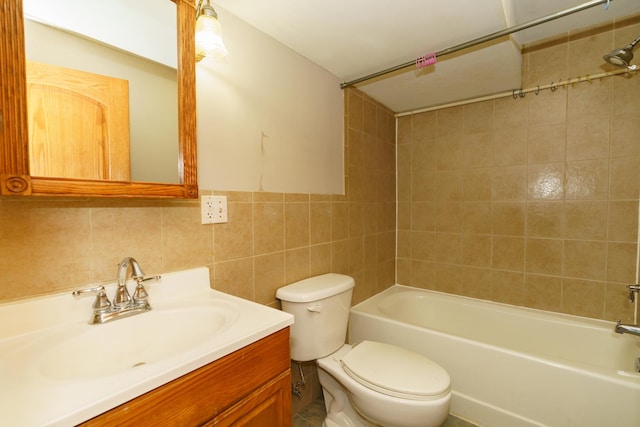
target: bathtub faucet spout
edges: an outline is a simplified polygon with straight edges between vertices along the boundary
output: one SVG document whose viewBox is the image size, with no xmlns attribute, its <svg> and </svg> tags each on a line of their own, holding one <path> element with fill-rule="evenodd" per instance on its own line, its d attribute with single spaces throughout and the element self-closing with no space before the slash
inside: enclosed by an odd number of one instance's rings
<svg viewBox="0 0 640 427">
<path fill-rule="evenodd" d="M 615 328 L 615 332 L 621 334 L 627 333 L 635 335 L 640 336 L 640 326 L 638 325 L 633 325 L 621 324 L 621 320 L 618 320 Z"/>
</svg>

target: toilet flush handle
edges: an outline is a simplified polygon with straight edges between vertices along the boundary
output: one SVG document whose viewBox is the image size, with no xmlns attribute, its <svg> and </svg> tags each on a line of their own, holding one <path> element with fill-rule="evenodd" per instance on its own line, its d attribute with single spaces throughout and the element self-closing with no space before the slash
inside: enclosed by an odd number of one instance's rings
<svg viewBox="0 0 640 427">
<path fill-rule="evenodd" d="M 311 305 L 313 306 L 308 306 L 307 309 L 308 311 L 313 312 L 320 313 L 322 309 L 321 306 L 322 305 Z"/>
</svg>

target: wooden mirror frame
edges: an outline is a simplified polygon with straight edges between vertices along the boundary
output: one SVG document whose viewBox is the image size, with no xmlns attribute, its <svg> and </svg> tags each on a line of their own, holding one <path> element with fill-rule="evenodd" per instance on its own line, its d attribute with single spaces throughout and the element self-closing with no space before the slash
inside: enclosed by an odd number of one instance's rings
<svg viewBox="0 0 640 427">
<path fill-rule="evenodd" d="M 177 77 L 178 83 L 179 172 L 182 180 L 180 184 L 172 184 L 74 179 L 31 176 L 29 170 L 29 157 L 24 29 L 22 0 L 0 0 L 0 196 L 71 196 L 116 197 L 181 198 L 198 198 L 197 175 L 196 119 L 195 63 L 195 9 L 194 0 L 170 0 L 176 3 L 178 47 Z"/>
</svg>

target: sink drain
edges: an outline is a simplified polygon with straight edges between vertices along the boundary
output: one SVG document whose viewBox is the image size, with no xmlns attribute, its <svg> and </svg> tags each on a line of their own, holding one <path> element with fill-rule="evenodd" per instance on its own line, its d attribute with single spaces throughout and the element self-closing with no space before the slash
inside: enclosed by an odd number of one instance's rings
<svg viewBox="0 0 640 427">
<path fill-rule="evenodd" d="M 131 366 L 131 368 L 133 368 L 144 365 L 145 364 L 147 363 L 145 362 L 138 362 Z"/>
</svg>

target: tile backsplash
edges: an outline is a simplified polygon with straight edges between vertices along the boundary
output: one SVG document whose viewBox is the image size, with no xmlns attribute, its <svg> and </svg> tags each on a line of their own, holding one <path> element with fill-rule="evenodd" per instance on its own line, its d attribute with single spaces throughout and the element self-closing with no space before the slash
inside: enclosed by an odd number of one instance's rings
<svg viewBox="0 0 640 427">
<path fill-rule="evenodd" d="M 360 93 L 348 91 L 345 95 L 347 118 L 351 124 L 347 133 L 354 138 L 345 143 L 345 195 L 290 194 L 261 192 L 238 192 L 201 190 L 201 194 L 218 194 L 228 196 L 228 224 L 201 225 L 199 201 L 173 201 L 31 198 L 0 198 L 0 302 L 75 288 L 92 283 L 110 282 L 116 280 L 116 264 L 126 256 L 134 256 L 147 274 L 172 271 L 200 266 L 209 266 L 214 288 L 267 305 L 278 306 L 274 290 L 288 283 L 313 275 L 329 272 L 338 272 L 353 275 L 358 284 L 354 296 L 354 303 L 394 284 L 395 194 L 395 121 L 390 111 Z"/>
</svg>

